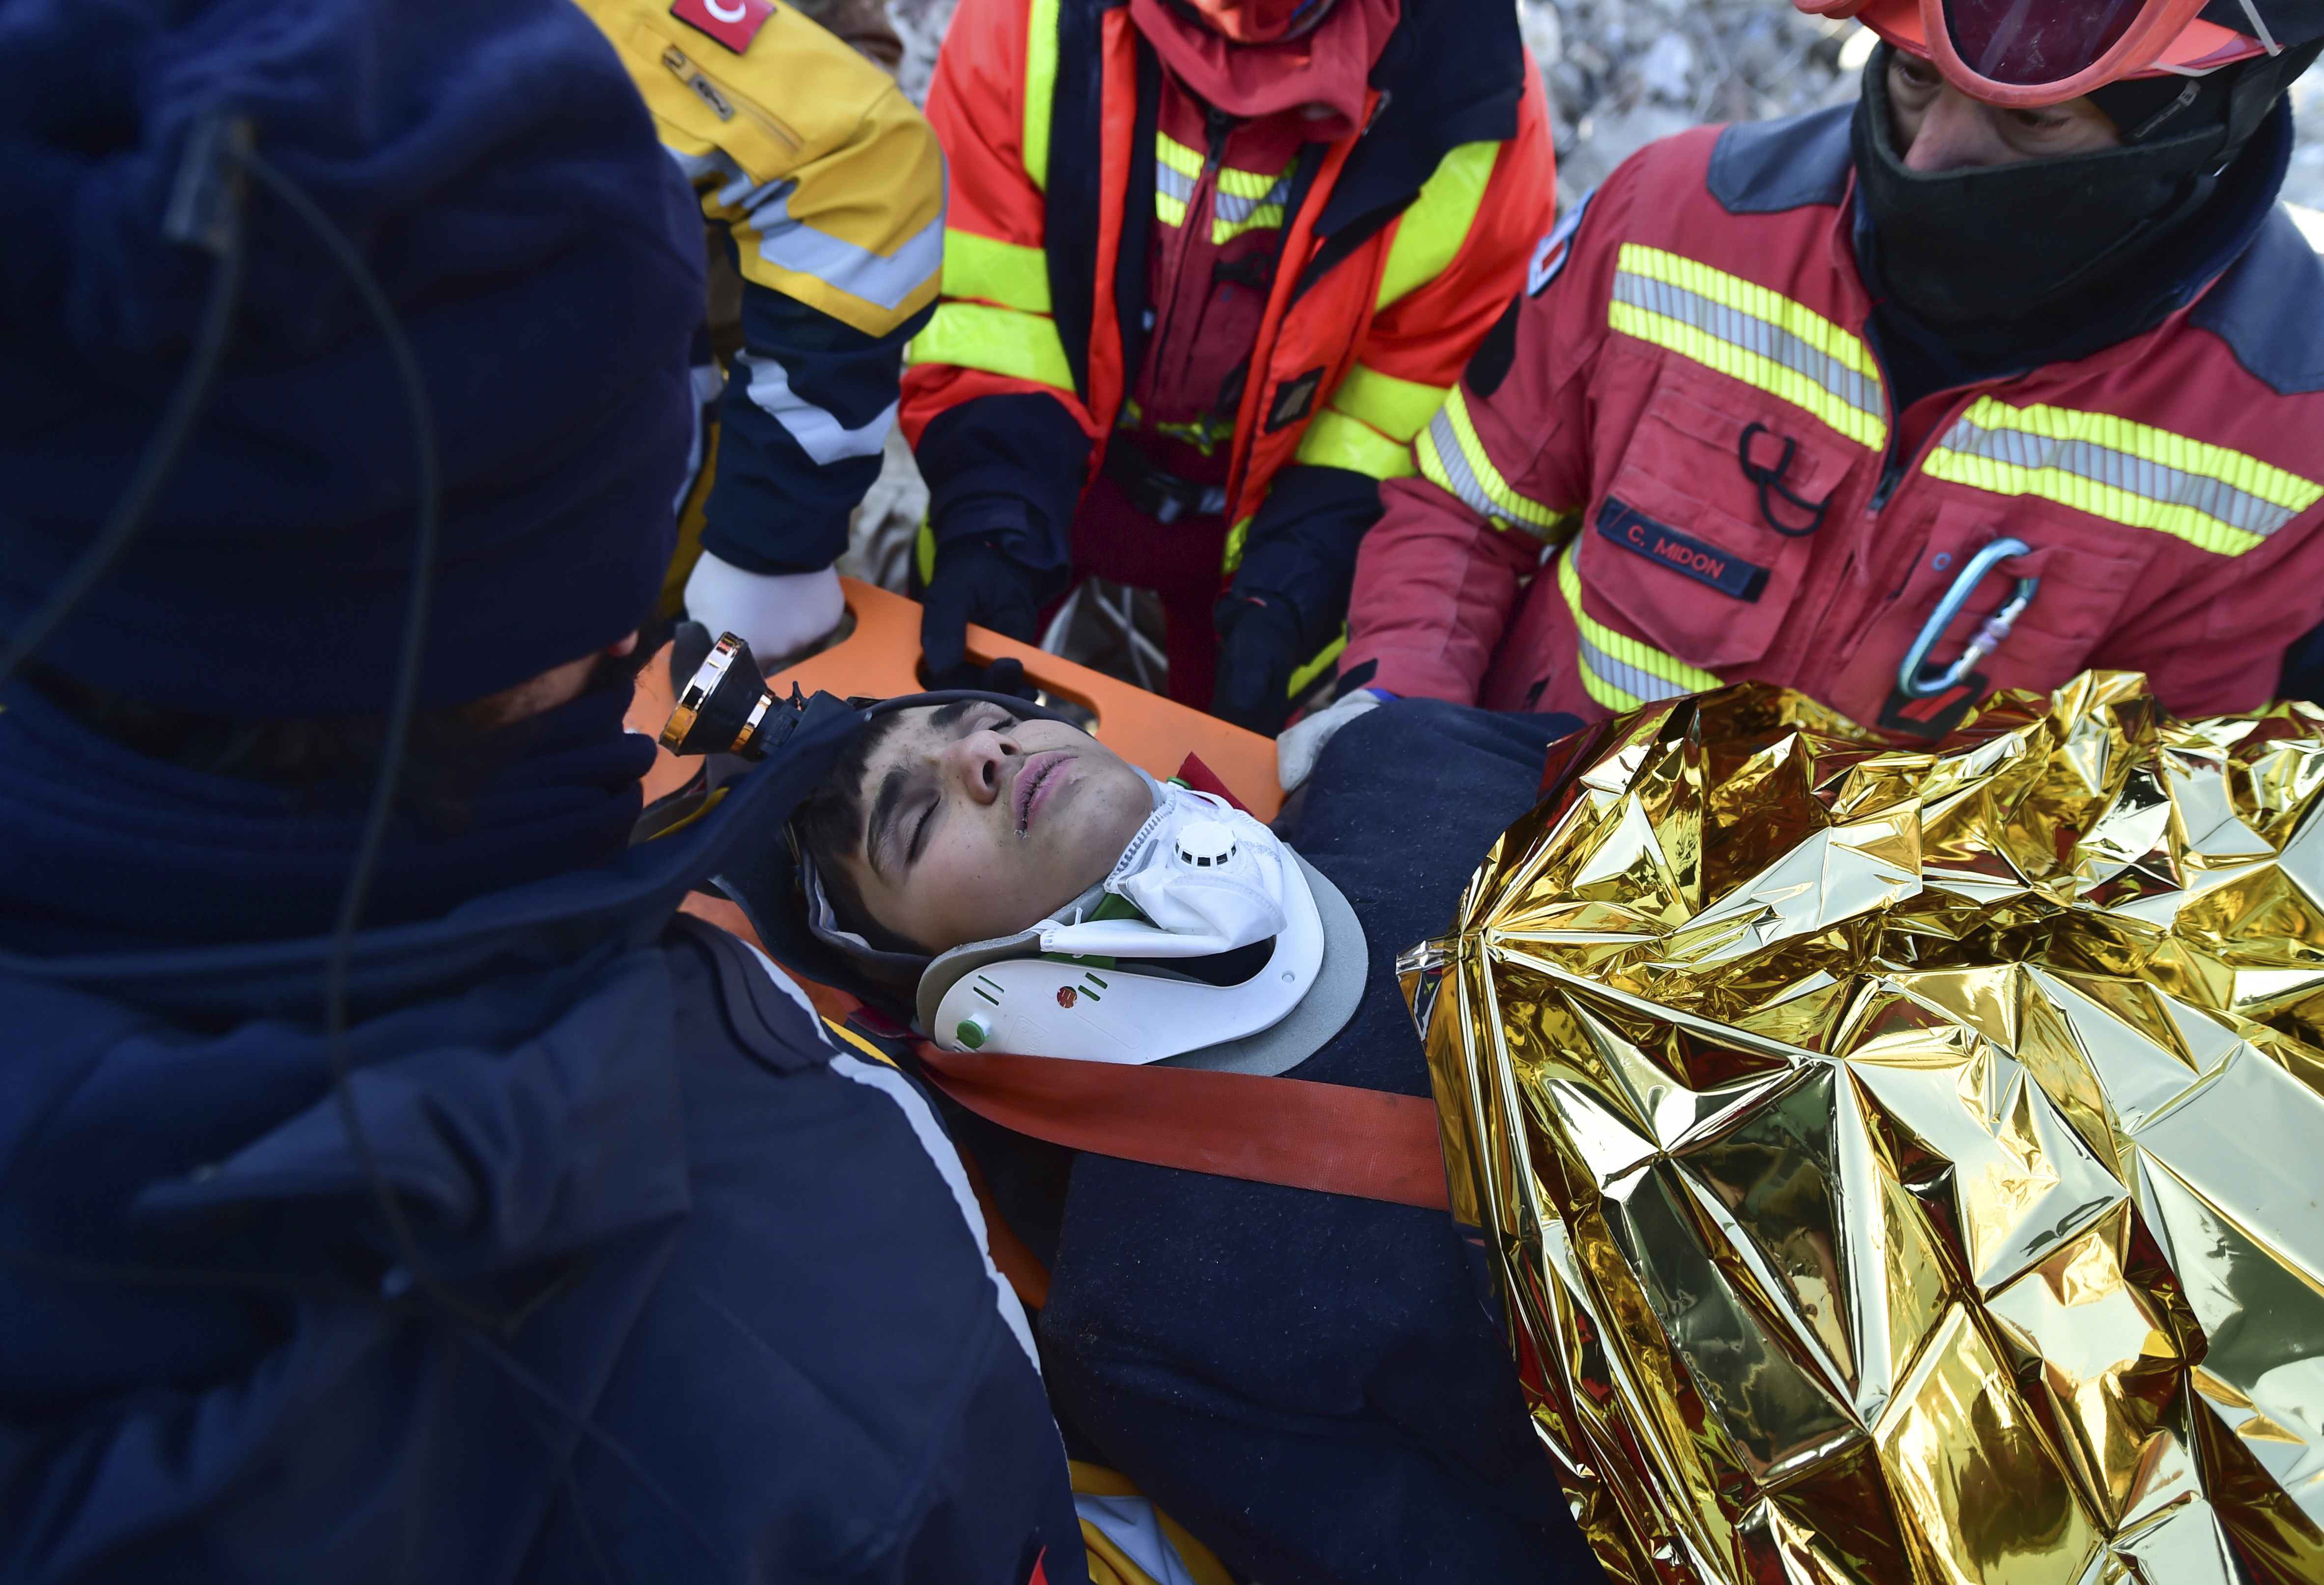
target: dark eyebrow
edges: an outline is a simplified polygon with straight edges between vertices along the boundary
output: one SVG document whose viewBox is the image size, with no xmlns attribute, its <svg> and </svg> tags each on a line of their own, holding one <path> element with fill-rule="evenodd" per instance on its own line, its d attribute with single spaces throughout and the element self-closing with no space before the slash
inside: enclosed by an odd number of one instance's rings
<svg viewBox="0 0 2324 1585">
<path fill-rule="evenodd" d="M 899 766 L 888 771 L 876 796 L 867 827 L 865 844 L 866 857 L 875 872 L 885 873 L 879 856 L 888 843 L 890 829 L 909 779 L 908 772 Z"/>
<path fill-rule="evenodd" d="M 890 828 L 899 804 L 910 788 L 911 770 L 899 766 L 885 773 L 866 825 L 865 856 L 875 872 L 886 874 L 879 856 L 890 841 Z M 999 710 L 1003 708 L 991 701 L 973 698 L 954 701 L 931 711 L 928 724 L 938 733 L 956 733 L 969 714 L 982 705 Z"/>
</svg>

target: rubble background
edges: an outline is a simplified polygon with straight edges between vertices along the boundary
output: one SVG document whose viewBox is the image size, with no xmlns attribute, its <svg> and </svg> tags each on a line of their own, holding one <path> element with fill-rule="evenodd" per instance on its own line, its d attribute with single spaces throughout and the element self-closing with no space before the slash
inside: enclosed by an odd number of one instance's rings
<svg viewBox="0 0 2324 1585">
<path fill-rule="evenodd" d="M 1554 118 L 1561 211 L 1645 143 L 1699 124 L 1769 118 L 1853 100 L 1874 40 L 1858 23 L 1805 18 L 1786 0 L 1516 0 L 1523 35 L 1544 75 Z M 890 435 L 881 480 L 864 503 L 844 571 L 899 590 L 927 494 L 899 436 Z M 2297 142 L 2282 194 L 2312 242 L 2324 250 L 2324 63 L 2292 89 Z M 905 48 L 898 78 L 915 103 L 923 103 L 954 0 L 888 0 L 888 14 Z M 1068 613 L 1051 647 L 1130 679 L 1146 682 L 1151 668 L 1138 667 L 1116 624 L 1091 621 L 1086 612 Z M 1136 602 L 1139 630 L 1158 640 L 1158 611 Z M 1097 593 L 1114 610 L 1122 592 L 1107 588 Z"/>
</svg>

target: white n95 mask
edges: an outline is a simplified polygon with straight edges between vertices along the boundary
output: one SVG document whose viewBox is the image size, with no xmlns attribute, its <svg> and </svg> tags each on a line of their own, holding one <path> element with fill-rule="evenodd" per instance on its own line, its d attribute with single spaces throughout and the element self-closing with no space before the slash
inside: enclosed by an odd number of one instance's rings
<svg viewBox="0 0 2324 1585">
<path fill-rule="evenodd" d="M 1166 784 L 1159 806 L 1128 846 L 1102 889 L 1132 905 L 1143 918 L 1104 918 L 1042 927 L 1038 940 L 1042 952 L 1079 956 L 1183 958 L 1213 955 L 1272 939 L 1286 928 L 1286 850 L 1267 826 L 1213 796 Z"/>
</svg>

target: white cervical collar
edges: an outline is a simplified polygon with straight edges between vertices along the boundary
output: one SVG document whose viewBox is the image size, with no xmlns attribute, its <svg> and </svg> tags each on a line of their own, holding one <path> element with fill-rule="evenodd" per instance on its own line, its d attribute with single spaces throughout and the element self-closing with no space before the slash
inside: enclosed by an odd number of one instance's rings
<svg viewBox="0 0 2324 1585">
<path fill-rule="evenodd" d="M 921 1026 L 939 1046 L 1139 1064 L 1204 1051 L 1230 1052 L 1284 1021 L 1315 987 L 1324 962 L 1325 931 L 1314 888 L 1327 885 L 1259 822 L 1214 797 L 1148 779 L 1157 805 L 1106 880 L 1051 916 L 1012 935 L 963 945 L 937 957 L 921 976 L 917 1001 Z M 1286 1066 L 1343 1025 L 1362 986 L 1364 946 L 1344 901 L 1331 892 L 1333 914 L 1347 916 L 1346 977 L 1312 1042 L 1281 1058 Z M 1267 958 L 1231 984 L 1213 984 L 1163 966 L 1263 945 Z M 1092 919 L 1109 893 L 1134 906 L 1139 917 Z"/>
</svg>

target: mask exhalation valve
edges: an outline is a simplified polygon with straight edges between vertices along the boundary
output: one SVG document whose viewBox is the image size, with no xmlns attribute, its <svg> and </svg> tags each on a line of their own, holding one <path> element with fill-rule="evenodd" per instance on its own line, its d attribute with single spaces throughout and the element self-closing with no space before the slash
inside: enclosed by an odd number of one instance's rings
<svg viewBox="0 0 2324 1585">
<path fill-rule="evenodd" d="M 1222 822 L 1201 820 L 1190 823 L 1180 828 L 1176 840 L 1176 858 L 1181 864 L 1193 869 L 1214 869 L 1231 863 L 1237 852 L 1236 840 L 1231 829 Z"/>
</svg>

